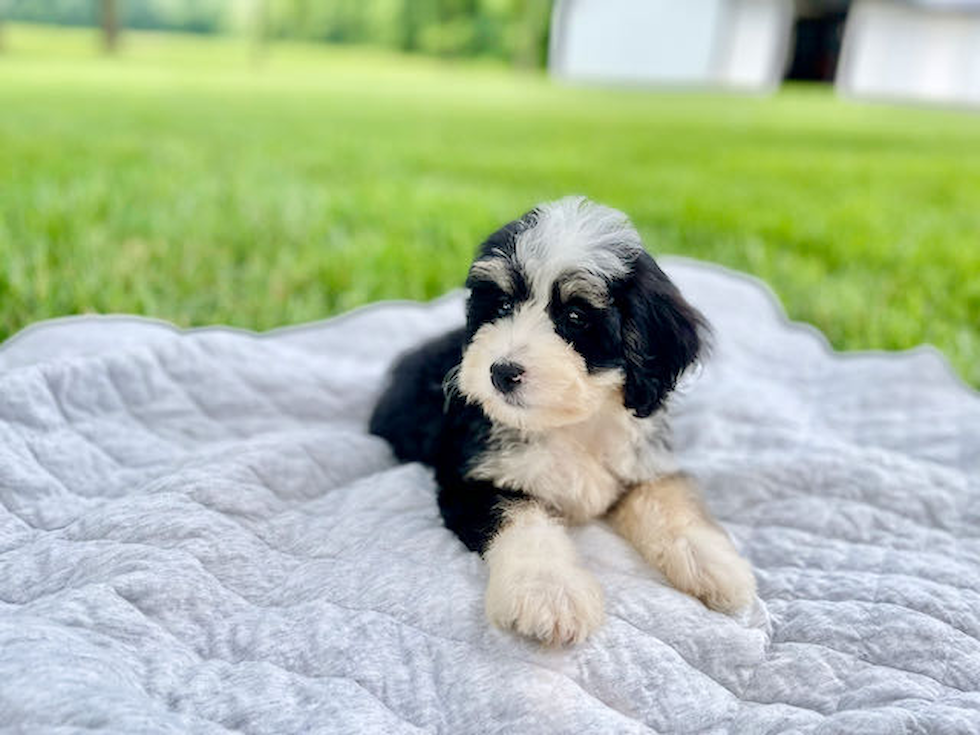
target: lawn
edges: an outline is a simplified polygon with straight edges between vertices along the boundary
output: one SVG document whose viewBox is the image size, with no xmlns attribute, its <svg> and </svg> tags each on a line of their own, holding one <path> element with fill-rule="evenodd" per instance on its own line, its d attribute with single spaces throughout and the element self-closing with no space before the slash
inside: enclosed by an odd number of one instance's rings
<svg viewBox="0 0 980 735">
<path fill-rule="evenodd" d="M 243 41 L 130 33 L 120 58 L 103 58 L 91 32 L 8 25 L 0 61 L 0 338 L 44 317 L 86 312 L 137 312 L 188 325 L 223 323 L 259 329 L 323 317 L 378 298 L 429 298 L 460 284 L 472 251 L 485 233 L 541 200 L 577 191 L 624 209 L 633 217 L 652 251 L 706 259 L 755 274 L 773 286 L 792 318 L 816 324 L 839 349 L 906 348 L 926 341 L 941 347 L 967 381 L 980 386 L 980 115 L 841 102 L 825 87 L 791 87 L 767 98 L 567 88 L 487 63 L 450 63 L 359 49 L 276 44 L 257 63 Z"/>
</svg>

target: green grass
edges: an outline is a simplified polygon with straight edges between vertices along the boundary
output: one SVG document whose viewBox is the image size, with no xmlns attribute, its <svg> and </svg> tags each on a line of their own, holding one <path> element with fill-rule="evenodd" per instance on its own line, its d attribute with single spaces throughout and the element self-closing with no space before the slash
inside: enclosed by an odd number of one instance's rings
<svg viewBox="0 0 980 735">
<path fill-rule="evenodd" d="M 0 56 L 0 338 L 40 318 L 82 312 L 138 312 L 189 325 L 221 322 L 259 329 L 314 319 L 380 298 L 429 298 L 461 283 L 471 252 L 484 234 L 541 200 L 577 191 L 624 209 L 633 217 L 652 251 L 707 259 L 758 275 L 772 285 L 793 318 L 814 323 L 841 349 L 904 348 L 928 341 L 943 349 L 966 380 L 980 386 L 980 117 L 961 113 L 853 104 L 838 100 L 825 88 L 791 87 L 770 98 L 571 89 L 487 64 L 454 65 L 374 51 L 291 45 L 274 46 L 256 69 L 243 42 L 132 33 L 120 58 L 101 58 L 91 32 L 15 26 L 5 29 L 7 52 Z"/>
</svg>

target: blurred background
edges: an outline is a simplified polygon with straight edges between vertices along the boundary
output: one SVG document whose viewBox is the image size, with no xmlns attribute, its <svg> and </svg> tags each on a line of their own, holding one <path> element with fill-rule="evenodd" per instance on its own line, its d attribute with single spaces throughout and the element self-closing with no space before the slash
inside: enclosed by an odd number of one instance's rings
<svg viewBox="0 0 980 735">
<path fill-rule="evenodd" d="M 633 218 L 653 254 L 682 254 L 753 273 L 771 284 L 792 318 L 816 324 L 838 349 L 902 349 L 927 341 L 941 347 L 967 382 L 980 387 L 980 60 L 980 1 L 631 0 L 0 0 L 0 339 L 41 318 L 88 312 L 135 312 L 190 325 L 221 323 L 257 329 L 316 319 L 380 298 L 428 299 L 460 285 L 481 237 L 542 200 L 578 192 L 623 209 Z"/>
</svg>

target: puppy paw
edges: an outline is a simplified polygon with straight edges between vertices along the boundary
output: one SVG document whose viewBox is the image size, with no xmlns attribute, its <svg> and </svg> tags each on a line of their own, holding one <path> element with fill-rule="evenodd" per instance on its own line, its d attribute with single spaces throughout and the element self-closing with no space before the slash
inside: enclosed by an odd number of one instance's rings
<svg viewBox="0 0 980 735">
<path fill-rule="evenodd" d="M 591 573 L 574 566 L 545 568 L 533 567 L 512 570 L 509 574 L 491 574 L 486 591 L 486 613 L 491 622 L 503 629 L 510 630 L 549 645 L 565 645 L 580 643 L 599 627 L 603 619 L 603 594 L 599 583 Z"/>
<path fill-rule="evenodd" d="M 662 571 L 674 587 L 699 599 L 709 608 L 729 614 L 748 608 L 754 600 L 756 589 L 755 579 L 750 564 L 740 556 L 729 538 L 724 532 L 710 525 L 694 525 L 676 538 L 664 550 L 661 566 Z"/>
</svg>

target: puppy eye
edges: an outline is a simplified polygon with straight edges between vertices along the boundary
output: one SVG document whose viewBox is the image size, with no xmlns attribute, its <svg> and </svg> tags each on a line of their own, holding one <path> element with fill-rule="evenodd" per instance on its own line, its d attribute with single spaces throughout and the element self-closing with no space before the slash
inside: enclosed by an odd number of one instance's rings
<svg viewBox="0 0 980 735">
<path fill-rule="evenodd" d="M 504 298 L 499 304 L 497 310 L 497 317 L 504 317 L 508 315 L 513 311 L 514 305 L 512 300 Z"/>
<path fill-rule="evenodd" d="M 567 322 L 572 326 L 578 328 L 584 327 L 587 324 L 588 318 L 585 312 L 581 309 L 577 307 L 572 307 L 567 311 L 566 316 Z"/>
</svg>

